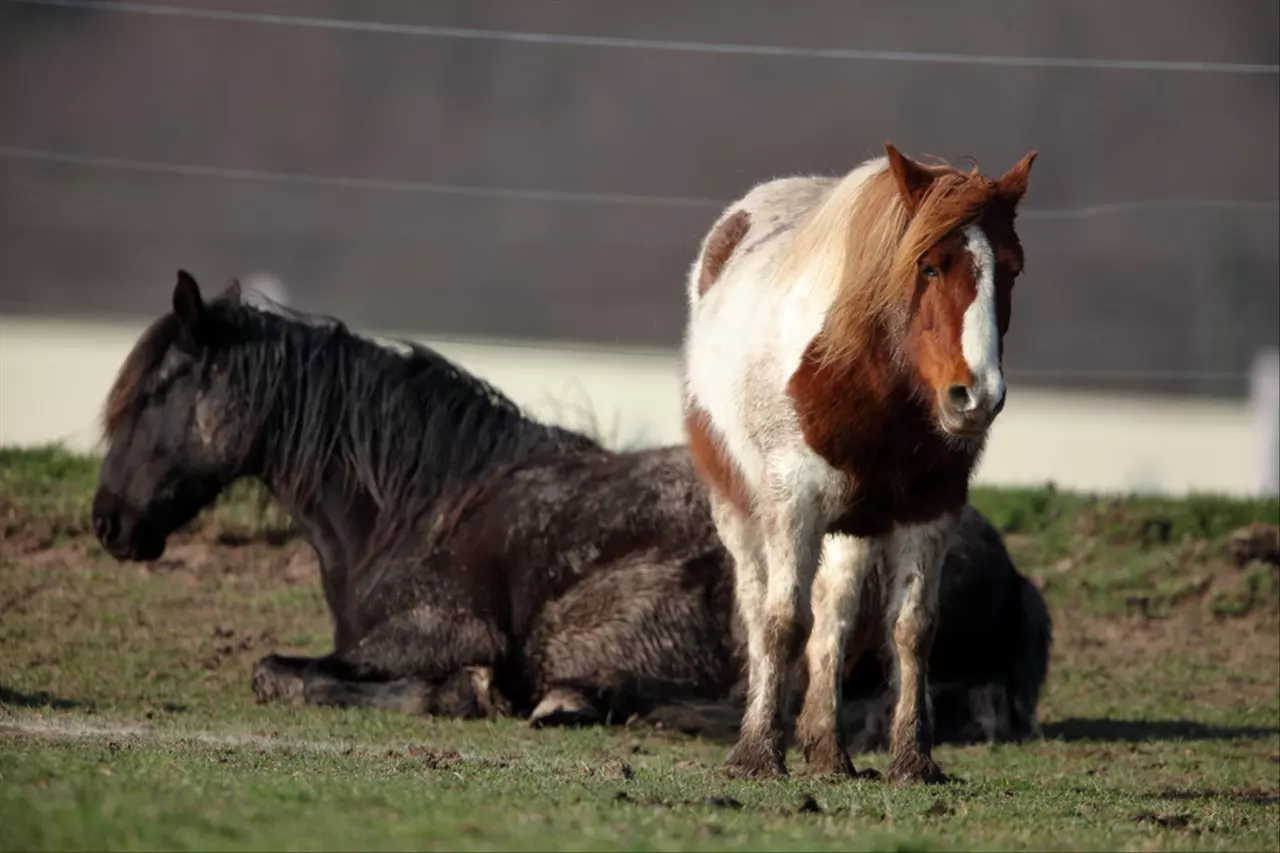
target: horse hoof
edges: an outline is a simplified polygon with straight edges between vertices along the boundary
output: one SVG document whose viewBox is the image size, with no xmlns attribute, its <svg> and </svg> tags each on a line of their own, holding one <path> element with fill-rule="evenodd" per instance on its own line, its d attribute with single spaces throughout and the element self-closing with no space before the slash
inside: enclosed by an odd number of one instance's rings
<svg viewBox="0 0 1280 853">
<path fill-rule="evenodd" d="M 280 667 L 274 659 L 274 655 L 269 655 L 256 663 L 252 672 L 251 685 L 257 703 L 267 703 L 277 701 L 298 702 L 302 701 L 304 689 L 303 679 L 292 672 Z"/>
<path fill-rule="evenodd" d="M 724 761 L 724 770 L 731 778 L 750 779 L 786 778 L 788 773 L 780 750 L 771 748 L 766 744 L 750 741 L 739 740 Z"/>
<path fill-rule="evenodd" d="M 940 784 L 946 782 L 948 778 L 934 761 L 930 758 L 916 754 L 895 758 L 892 762 L 888 772 L 888 777 L 891 782 L 899 785 Z"/>
<path fill-rule="evenodd" d="M 598 722 L 599 716 L 593 706 L 578 692 L 567 688 L 554 688 L 545 695 L 535 708 L 529 719 L 530 726 L 537 728 L 559 726 L 575 726 L 586 725 Z"/>
<path fill-rule="evenodd" d="M 493 670 L 489 667 L 473 666 L 466 668 L 479 711 L 484 717 L 493 718 L 510 715 L 510 708 L 504 698 L 496 688 L 494 684 Z"/>
<path fill-rule="evenodd" d="M 805 775 L 810 778 L 837 781 L 856 777 L 856 770 L 847 753 L 838 743 L 830 740 L 819 740 L 801 747 L 805 762 Z"/>
</svg>

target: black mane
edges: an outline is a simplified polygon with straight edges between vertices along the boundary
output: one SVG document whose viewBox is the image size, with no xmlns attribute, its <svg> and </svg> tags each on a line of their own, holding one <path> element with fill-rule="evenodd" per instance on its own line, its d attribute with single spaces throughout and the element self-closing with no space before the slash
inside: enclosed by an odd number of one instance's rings
<svg viewBox="0 0 1280 853">
<path fill-rule="evenodd" d="M 219 300 L 209 303 L 214 343 L 209 362 L 223 364 L 238 396 L 243 393 L 256 443 L 252 451 L 276 490 L 297 501 L 318 492 L 321 479 L 339 474 L 367 492 L 378 510 L 379 528 L 417 521 L 447 497 L 470 488 L 488 472 L 556 451 L 600 449 L 588 436 L 533 421 L 496 388 L 460 368 L 427 346 L 399 341 L 399 350 L 354 334 L 341 321 L 278 309 L 264 310 L 237 302 Z"/>
</svg>

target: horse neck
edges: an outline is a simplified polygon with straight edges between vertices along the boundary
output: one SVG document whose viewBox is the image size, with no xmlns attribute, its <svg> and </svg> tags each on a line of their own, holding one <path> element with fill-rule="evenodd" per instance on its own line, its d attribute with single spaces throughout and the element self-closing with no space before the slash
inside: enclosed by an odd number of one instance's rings
<svg viewBox="0 0 1280 853">
<path fill-rule="evenodd" d="M 386 372 L 353 373 L 349 381 L 291 387 L 273 386 L 254 440 L 261 478 L 282 503 L 319 552 L 326 589 L 336 613 L 355 572 L 367 567 L 369 551 L 395 548 L 416 525 L 440 512 L 445 502 L 491 473 L 549 451 L 598 447 L 587 437 L 528 419 L 518 409 L 442 359 L 404 362 L 376 345 L 351 338 L 340 370 L 386 358 Z M 324 452 L 299 453 L 287 441 L 316 441 L 319 435 Z"/>
<path fill-rule="evenodd" d="M 290 516 L 295 527 L 315 551 L 321 573 L 322 586 L 333 622 L 335 647 L 343 649 L 355 630 L 353 600 L 351 584 L 354 570 L 364 559 L 377 519 L 377 508 L 369 492 L 350 480 L 339 464 L 332 464 L 330 474 L 319 479 L 318 489 L 307 495 L 300 495 L 291 487 L 295 480 L 287 471 L 268 469 L 258 477 Z"/>
</svg>

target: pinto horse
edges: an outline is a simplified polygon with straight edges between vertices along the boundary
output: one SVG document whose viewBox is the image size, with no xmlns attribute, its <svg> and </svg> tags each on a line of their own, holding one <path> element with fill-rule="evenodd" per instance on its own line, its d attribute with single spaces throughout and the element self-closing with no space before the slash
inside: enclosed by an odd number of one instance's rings
<svg viewBox="0 0 1280 853">
<path fill-rule="evenodd" d="M 840 726 L 842 662 L 851 636 L 856 653 L 890 625 L 898 692 L 891 731 L 891 779 L 905 783 L 943 780 L 934 759 L 926 671 L 935 629 L 939 575 L 956 515 L 967 503 L 969 481 L 990 425 L 1005 403 L 1001 342 L 1009 324 L 1011 291 L 1024 259 L 1013 221 L 1035 154 L 1029 154 L 998 180 L 912 161 L 887 144 L 887 157 L 868 160 L 841 178 L 788 178 L 763 182 L 725 210 L 704 239 L 688 277 L 689 316 L 683 352 L 687 432 L 700 474 L 711 488 L 716 527 L 735 562 L 736 601 L 747 626 L 750 697 L 738 741 L 726 760 L 732 771 L 748 776 L 786 774 L 783 722 L 793 663 L 804 649 L 809 674 L 795 732 L 811 774 L 854 774 Z"/>
<path fill-rule="evenodd" d="M 732 563 L 716 535 L 705 491 L 683 446 L 613 454 L 582 435 L 541 424 L 525 416 L 503 395 L 426 347 L 387 347 L 355 335 L 338 321 L 244 305 L 235 288 L 207 303 L 191 277 L 180 273 L 171 311 L 153 322 L 125 359 L 104 407 L 107 447 L 93 503 L 93 526 L 105 550 L 122 560 L 155 560 L 171 535 L 239 477 L 264 482 L 316 550 L 333 626 L 334 652 L 315 659 L 269 654 L 253 668 L 252 688 L 259 701 L 288 701 L 317 706 L 375 707 L 461 718 L 518 714 L 539 725 L 628 719 L 632 714 L 687 731 L 735 728 L 743 664 L 741 626 L 734 617 Z M 969 506 L 948 563 L 939 652 L 934 659 L 942 738 L 1014 741 L 1035 733 L 1037 698 L 1046 674 L 1051 626 L 1043 599 L 1014 567 L 993 525 Z M 863 721 L 860 746 L 878 748 L 886 675 L 874 649 L 849 664 L 850 722 Z"/>
</svg>

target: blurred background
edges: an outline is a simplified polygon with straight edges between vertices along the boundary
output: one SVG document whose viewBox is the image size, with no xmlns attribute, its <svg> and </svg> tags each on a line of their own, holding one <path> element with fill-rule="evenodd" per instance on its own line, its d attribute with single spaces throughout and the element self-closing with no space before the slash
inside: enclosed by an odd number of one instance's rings
<svg viewBox="0 0 1280 853">
<path fill-rule="evenodd" d="M 295 308 L 337 315 L 364 332 L 420 338 L 494 382 L 538 415 L 597 430 L 619 447 L 682 441 L 677 352 L 685 318 L 684 276 L 702 236 L 723 205 L 770 176 L 844 172 L 891 141 L 909 154 L 976 158 L 987 174 L 1000 174 L 1031 148 L 1040 152 L 1018 226 L 1028 257 L 1005 350 L 1011 394 L 977 478 L 1098 490 L 1275 492 L 1280 374 L 1280 5 L 1273 0 L 1004 0 L 861 2 L 857 0 L 165 0 L 161 3 L 0 1 L 0 443 L 94 445 L 97 408 L 119 362 L 146 323 L 166 309 L 178 266 L 215 292 L 234 276 Z"/>
</svg>

